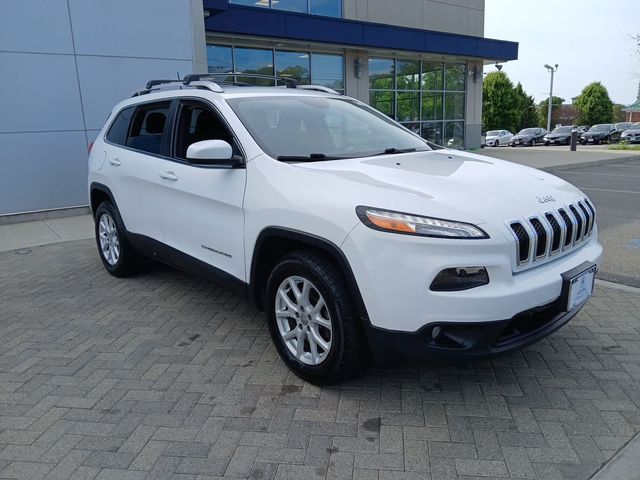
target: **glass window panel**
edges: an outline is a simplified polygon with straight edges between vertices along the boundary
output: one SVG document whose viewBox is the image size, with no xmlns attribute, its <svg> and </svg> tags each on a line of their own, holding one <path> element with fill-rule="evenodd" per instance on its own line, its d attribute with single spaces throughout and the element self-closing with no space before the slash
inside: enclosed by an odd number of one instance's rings
<svg viewBox="0 0 640 480">
<path fill-rule="evenodd" d="M 465 91 L 465 82 L 466 66 L 463 64 L 447 64 L 445 67 L 445 89 L 451 91 Z"/>
<path fill-rule="evenodd" d="M 424 61 L 422 69 L 422 86 L 423 90 L 443 90 L 443 63 L 439 62 L 432 62 Z"/>
<path fill-rule="evenodd" d="M 464 121 L 458 122 L 445 122 L 445 137 L 447 142 L 446 146 L 452 148 L 462 148 L 464 143 Z"/>
<path fill-rule="evenodd" d="M 408 123 L 404 123 L 402 124 L 403 126 L 411 131 L 416 134 L 419 135 L 421 134 L 421 124 L 418 122 L 412 122 Z"/>
<path fill-rule="evenodd" d="M 302 84 L 310 84 L 309 57 L 309 52 L 295 52 L 275 51 L 275 57 L 276 75 L 290 77 L 300 81 Z"/>
<path fill-rule="evenodd" d="M 342 18 L 342 0 L 310 0 L 310 12 L 311 14 L 327 16 L 332 17 Z"/>
<path fill-rule="evenodd" d="M 273 61 L 273 54 L 272 50 L 242 48 L 235 48 L 235 70 L 239 72 L 255 74 L 269 75 L 274 76 Z M 247 77 L 238 76 L 238 81 L 246 82 L 251 84 L 265 86 L 273 86 L 275 81 L 267 79 L 258 79 Z"/>
<path fill-rule="evenodd" d="M 394 92 L 390 91 L 371 91 L 370 94 L 370 105 L 374 108 L 387 115 L 392 118 L 394 118 Z"/>
<path fill-rule="evenodd" d="M 415 121 L 419 120 L 420 112 L 419 113 L 420 103 L 420 96 L 419 92 L 397 92 L 397 113 L 396 120 L 403 122 Z"/>
<path fill-rule="evenodd" d="M 283 10 L 297 12 L 308 13 L 307 8 L 307 0 L 271 0 L 271 5 L 273 9 L 279 10 Z"/>
<path fill-rule="evenodd" d="M 311 83 L 324 86 L 338 90 L 344 90 L 344 60 L 342 55 L 311 54 Z"/>
<path fill-rule="evenodd" d="M 443 145 L 443 122 L 430 122 L 428 123 L 422 123 L 422 129 L 421 136 L 425 139 L 429 141 L 438 145 Z"/>
<path fill-rule="evenodd" d="M 208 71 L 211 73 L 229 72 L 233 71 L 232 54 L 232 47 L 228 46 L 214 45 L 207 45 L 207 51 Z"/>
<path fill-rule="evenodd" d="M 396 81 L 398 90 L 420 90 L 420 61 L 408 61 L 398 60 L 396 64 Z"/>
<path fill-rule="evenodd" d="M 422 120 L 443 120 L 443 92 L 422 92 Z"/>
<path fill-rule="evenodd" d="M 243 5 L 255 7 L 269 7 L 269 0 L 229 0 L 229 4 Z"/>
<path fill-rule="evenodd" d="M 446 92 L 445 95 L 445 119 L 450 120 L 464 119 L 464 109 L 465 93 L 450 93 Z"/>
<path fill-rule="evenodd" d="M 394 89 L 394 60 L 390 59 L 379 59 L 371 58 L 368 63 L 369 69 L 370 89 Z"/>
</svg>

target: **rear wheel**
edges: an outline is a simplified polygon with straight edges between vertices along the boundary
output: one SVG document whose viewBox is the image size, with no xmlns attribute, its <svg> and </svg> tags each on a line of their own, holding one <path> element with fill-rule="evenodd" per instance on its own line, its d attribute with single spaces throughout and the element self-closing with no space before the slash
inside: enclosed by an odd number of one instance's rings
<svg viewBox="0 0 640 480">
<path fill-rule="evenodd" d="M 272 271 L 267 282 L 265 297 L 265 304 L 271 337 L 281 358 L 296 375 L 315 384 L 334 384 L 359 373 L 364 365 L 365 355 L 363 335 L 356 310 L 347 285 L 340 272 L 331 261 L 311 251 L 301 250 L 289 254 L 282 258 Z"/>
<path fill-rule="evenodd" d="M 99 254 L 104 266 L 109 273 L 117 277 L 125 277 L 136 273 L 140 264 L 140 259 L 128 242 L 126 238 L 126 232 L 124 225 L 117 209 L 110 202 L 104 201 L 97 209 L 95 215 L 95 233 Z"/>
</svg>

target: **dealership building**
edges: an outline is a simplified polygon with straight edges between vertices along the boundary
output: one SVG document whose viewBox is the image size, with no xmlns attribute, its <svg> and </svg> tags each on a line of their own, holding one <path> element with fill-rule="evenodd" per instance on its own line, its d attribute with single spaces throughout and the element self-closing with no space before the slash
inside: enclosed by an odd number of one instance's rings
<svg viewBox="0 0 640 480">
<path fill-rule="evenodd" d="M 0 62 L 2 74 L 0 129 L 0 215 L 87 206 L 87 151 L 115 103 L 131 95 L 153 78 L 177 78 L 193 72 L 236 72 L 294 77 L 301 82 L 323 85 L 372 105 L 430 141 L 460 149 L 480 146 L 483 65 L 517 59 L 518 43 L 484 38 L 484 0 L 27 0 L 3 0 L 0 21 Z M 253 80 L 269 85 L 269 79 Z"/>
</svg>

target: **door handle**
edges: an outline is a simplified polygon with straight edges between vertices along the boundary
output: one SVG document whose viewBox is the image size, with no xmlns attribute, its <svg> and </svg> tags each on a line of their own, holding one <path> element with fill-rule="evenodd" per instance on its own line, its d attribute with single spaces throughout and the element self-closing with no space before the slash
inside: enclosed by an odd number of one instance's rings
<svg viewBox="0 0 640 480">
<path fill-rule="evenodd" d="M 167 172 L 161 172 L 159 175 L 161 179 L 172 181 L 176 181 L 179 179 L 178 178 L 173 172 L 169 171 Z"/>
<path fill-rule="evenodd" d="M 109 160 L 109 163 L 114 166 L 119 166 L 121 165 L 121 161 L 117 158 L 113 158 Z"/>
</svg>

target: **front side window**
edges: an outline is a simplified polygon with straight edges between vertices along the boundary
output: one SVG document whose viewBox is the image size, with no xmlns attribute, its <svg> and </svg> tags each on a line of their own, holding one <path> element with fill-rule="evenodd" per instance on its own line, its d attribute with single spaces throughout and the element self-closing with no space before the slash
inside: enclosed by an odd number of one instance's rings
<svg viewBox="0 0 640 480">
<path fill-rule="evenodd" d="M 178 117 L 175 146 L 175 157 L 183 160 L 187 159 L 187 150 L 190 145 L 197 142 L 207 140 L 223 140 L 227 142 L 231 145 L 234 145 L 233 137 L 227 127 L 213 110 L 198 102 L 184 102 L 181 106 Z"/>
<path fill-rule="evenodd" d="M 293 157 L 304 157 L 321 159 L 322 156 L 337 158 L 361 157 L 384 153 L 390 149 L 397 150 L 429 150 L 428 145 L 419 137 L 410 133 L 378 113 L 351 100 L 335 98 L 300 96 L 289 96 L 285 97 L 253 97 L 229 99 L 228 102 L 255 140 L 265 152 L 274 158 Z"/>
<path fill-rule="evenodd" d="M 106 135 L 106 140 L 111 143 L 124 146 L 126 143 L 129 129 L 135 108 L 132 106 L 121 110 L 113 121 Z"/>
<path fill-rule="evenodd" d="M 160 154 L 161 152 L 167 125 L 167 120 L 170 106 L 170 102 L 160 102 L 162 103 L 147 104 L 141 105 L 136 108 L 127 142 L 127 146 L 134 149 L 154 154 Z"/>
</svg>

